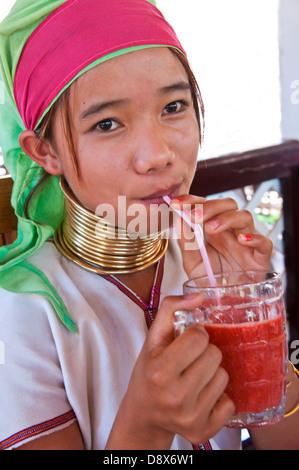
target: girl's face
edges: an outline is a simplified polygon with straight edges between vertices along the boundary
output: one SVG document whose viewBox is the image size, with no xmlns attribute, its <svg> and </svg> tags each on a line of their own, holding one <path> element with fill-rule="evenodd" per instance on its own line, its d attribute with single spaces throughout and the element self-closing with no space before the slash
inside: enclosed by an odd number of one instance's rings
<svg viewBox="0 0 299 470">
<path fill-rule="evenodd" d="M 166 48 L 152 48 L 126 54 L 105 62 L 86 72 L 70 88 L 70 110 L 72 118 L 72 130 L 78 165 L 78 176 L 73 166 L 63 130 L 63 117 L 59 111 L 55 114 L 53 128 L 53 144 L 59 159 L 62 171 L 73 192 L 83 205 L 95 212 L 99 204 L 111 204 L 117 216 L 118 210 L 119 196 L 125 196 L 127 207 L 133 204 L 141 204 L 149 212 L 150 204 L 158 204 L 163 202 L 162 195 L 168 195 L 172 198 L 188 193 L 196 166 L 199 143 L 199 130 L 187 75 L 180 61 Z"/>
</svg>

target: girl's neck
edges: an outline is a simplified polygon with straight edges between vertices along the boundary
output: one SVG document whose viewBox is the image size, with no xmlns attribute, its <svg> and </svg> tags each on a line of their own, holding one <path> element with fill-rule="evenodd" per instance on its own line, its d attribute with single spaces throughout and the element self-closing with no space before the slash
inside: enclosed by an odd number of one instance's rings
<svg viewBox="0 0 299 470">
<path fill-rule="evenodd" d="M 155 266 L 165 253 L 168 245 L 168 240 L 159 233 L 141 238 L 131 238 L 126 230 L 115 227 L 102 218 L 97 216 L 82 206 L 72 193 L 66 182 L 62 179 L 61 186 L 65 196 L 66 208 L 64 220 L 54 236 L 54 240 L 57 247 L 64 255 L 85 269 L 98 274 L 111 274 L 118 276 L 126 275 L 124 283 L 136 286 L 135 289 L 142 290 L 142 281 L 146 285 L 152 285 L 155 270 Z M 138 280 L 138 275 L 143 281 Z M 143 290 L 147 292 L 146 286 Z"/>
</svg>

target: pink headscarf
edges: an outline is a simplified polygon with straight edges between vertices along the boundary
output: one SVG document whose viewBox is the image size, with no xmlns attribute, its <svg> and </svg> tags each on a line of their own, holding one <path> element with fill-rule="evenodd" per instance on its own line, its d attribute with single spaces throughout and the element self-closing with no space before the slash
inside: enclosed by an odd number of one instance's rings
<svg viewBox="0 0 299 470">
<path fill-rule="evenodd" d="M 16 71 L 14 83 L 14 95 L 17 106 L 26 128 L 34 130 L 49 107 L 67 86 L 78 76 L 93 65 L 102 61 L 123 53 L 143 47 L 156 46 L 169 46 L 174 47 L 185 53 L 173 30 L 156 7 L 146 0 L 68 0 L 50 14 L 35 30 L 29 38 L 22 52 Z"/>
</svg>

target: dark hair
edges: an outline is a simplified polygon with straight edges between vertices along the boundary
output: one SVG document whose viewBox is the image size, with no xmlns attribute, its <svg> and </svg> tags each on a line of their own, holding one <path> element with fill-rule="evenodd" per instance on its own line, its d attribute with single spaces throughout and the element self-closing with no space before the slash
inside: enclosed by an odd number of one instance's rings
<svg viewBox="0 0 299 470">
<path fill-rule="evenodd" d="M 188 77 L 191 87 L 191 91 L 193 102 L 194 107 L 199 128 L 200 145 L 202 145 L 204 137 L 205 112 L 204 105 L 200 89 L 198 83 L 192 70 L 189 63 L 188 59 L 182 53 L 175 49 L 171 48 L 171 52 L 176 56 L 183 66 Z"/>
<path fill-rule="evenodd" d="M 69 104 L 70 86 L 62 94 L 48 112 L 35 132 L 36 135 L 40 141 L 46 140 L 50 142 L 53 140 L 52 125 L 54 116 L 59 108 L 63 114 L 64 132 L 75 170 L 79 177 L 79 171 L 77 162 L 76 153 L 72 130 L 72 119 L 70 115 Z M 183 66 L 187 74 L 191 87 L 191 91 L 193 103 L 199 128 L 199 137 L 200 145 L 202 144 L 204 135 L 204 106 L 199 86 L 187 59 L 182 53 L 175 49 L 170 48 L 171 52 L 176 56 Z"/>
<path fill-rule="evenodd" d="M 53 144 L 53 131 L 52 127 L 54 116 L 59 109 L 63 115 L 63 120 L 64 132 L 65 136 L 71 155 L 74 168 L 77 174 L 79 173 L 76 156 L 75 146 L 73 138 L 72 127 L 72 120 L 70 114 L 69 103 L 70 87 L 68 87 L 61 95 L 50 109 L 43 119 L 38 127 L 35 131 L 35 134 L 40 141 L 47 141 Z"/>
</svg>

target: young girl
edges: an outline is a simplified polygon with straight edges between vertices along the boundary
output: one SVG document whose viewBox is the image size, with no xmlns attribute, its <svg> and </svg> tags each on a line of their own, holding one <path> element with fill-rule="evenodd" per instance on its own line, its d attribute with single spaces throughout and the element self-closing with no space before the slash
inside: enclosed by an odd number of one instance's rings
<svg viewBox="0 0 299 470">
<path fill-rule="evenodd" d="M 0 338 L 5 346 L 5 364 L 0 366 L 0 440 L 2 449 L 240 449 L 240 431 L 224 427 L 234 411 L 234 405 L 224 392 L 228 381 L 227 372 L 221 368 L 221 353 L 209 340 L 203 328 L 193 327 L 177 339 L 173 334 L 173 315 L 176 310 L 194 308 L 199 298 L 181 296 L 183 281 L 205 273 L 200 251 L 186 248 L 187 237 L 182 229 L 180 240 L 163 236 L 165 225 L 158 223 L 158 231 L 151 230 L 152 211 L 157 215 L 164 196 L 169 196 L 173 203 L 190 206 L 194 220 L 202 215 L 208 253 L 214 270 L 268 268 L 271 255 L 271 242 L 255 232 L 251 214 L 238 210 L 234 201 L 227 199 L 208 201 L 188 194 L 196 166 L 198 150 L 201 141 L 203 109 L 199 92 L 182 47 L 172 29 L 152 2 L 145 0 L 18 0 L 0 29 L 2 74 L 8 95 L 1 109 L 1 143 L 7 167 L 14 179 L 12 201 L 19 219 L 18 240 L 2 250 L 0 278 L 1 293 Z M 295 413 L 284 425 L 284 439 L 275 430 L 261 431 L 254 443 L 263 446 L 290 445 L 292 426 L 299 422 Z M 135 217 L 133 208 L 139 207 L 141 225 L 146 228 L 141 237 L 132 236 L 130 229 Z M 287 405 L 290 410 L 298 400 L 299 390 L 290 370 L 291 385 Z M 99 210 L 103 206 L 115 216 L 107 220 Z M 199 203 L 203 209 L 203 214 L 195 210 Z"/>
</svg>

